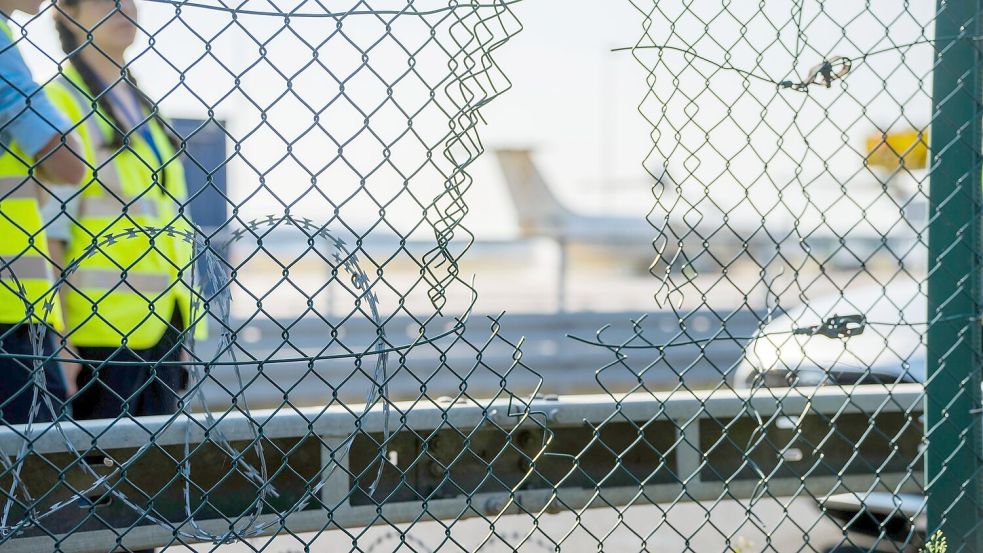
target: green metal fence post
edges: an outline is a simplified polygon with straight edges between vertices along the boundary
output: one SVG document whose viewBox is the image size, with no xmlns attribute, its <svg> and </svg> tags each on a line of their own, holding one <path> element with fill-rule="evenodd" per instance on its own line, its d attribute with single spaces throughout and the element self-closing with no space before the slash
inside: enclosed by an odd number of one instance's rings
<svg viewBox="0 0 983 553">
<path fill-rule="evenodd" d="M 980 406 L 981 342 L 980 324 L 970 321 L 980 305 L 980 187 L 981 183 L 980 56 L 975 37 L 979 36 L 982 0 L 938 0 L 936 26 L 936 63 L 934 72 L 931 150 L 933 154 L 930 200 L 933 216 L 929 231 L 928 305 L 930 325 L 927 338 L 928 364 L 926 419 L 926 461 L 928 532 L 943 531 L 951 544 L 966 551 L 983 551 L 983 533 L 981 529 L 981 432 L 979 415 L 970 413 Z"/>
</svg>

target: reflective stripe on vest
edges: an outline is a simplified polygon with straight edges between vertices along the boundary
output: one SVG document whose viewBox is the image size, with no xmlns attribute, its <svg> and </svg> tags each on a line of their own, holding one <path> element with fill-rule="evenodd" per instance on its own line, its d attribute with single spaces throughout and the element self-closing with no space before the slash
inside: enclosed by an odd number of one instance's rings
<svg viewBox="0 0 983 553">
<path fill-rule="evenodd" d="M 98 113 L 92 112 L 83 121 L 97 156 L 96 163 L 102 163 L 93 170 L 93 178 L 102 185 L 103 191 L 98 196 L 83 195 L 79 198 L 80 202 L 79 214 L 80 218 L 109 218 L 115 220 L 124 220 L 128 217 L 145 217 L 153 219 L 151 225 L 156 224 L 159 217 L 159 206 L 157 201 L 150 197 L 150 193 L 143 193 L 138 198 L 126 199 L 120 176 L 115 165 L 116 159 L 107 155 L 105 161 L 101 161 L 102 153 L 108 153 L 97 121 Z M 63 84 L 83 107 L 87 105 L 86 98 L 70 83 Z"/>
<path fill-rule="evenodd" d="M 93 169 L 93 178 L 101 184 L 103 189 L 102 193 L 96 196 L 83 194 L 80 198 L 80 213 L 81 217 L 122 218 L 124 214 L 133 217 L 151 217 L 156 219 L 159 215 L 157 202 L 147 192 L 134 199 L 126 199 L 119 173 L 115 166 L 116 160 L 107 155 L 105 162 Z M 96 119 L 99 115 L 94 112 L 86 117 L 83 122 L 97 155 L 107 151 L 102 138 L 102 132 Z M 82 106 L 88 105 L 80 92 L 68 83 L 65 87 L 70 90 Z"/>
<path fill-rule="evenodd" d="M 25 199 L 30 199 L 39 200 L 39 189 L 37 183 L 32 179 L 28 177 L 23 178 L 17 177 L 7 177 L 5 178 L 0 178 L 0 200 Z"/>
<path fill-rule="evenodd" d="M 83 265 L 68 277 L 68 281 L 73 286 L 80 289 L 102 289 L 120 292 L 153 293 L 158 294 L 164 292 L 170 283 L 169 275 L 148 273 L 126 272 L 125 278 L 122 270 L 99 268 L 88 268 Z M 147 295 L 147 299 L 155 299 L 152 297 Z"/>
<path fill-rule="evenodd" d="M 61 96 L 61 102 L 71 101 L 76 105 L 66 105 L 66 111 L 80 114 L 84 146 L 93 157 L 88 160 L 92 171 L 92 192 L 80 195 L 78 217 L 74 224 L 68 254 L 78 265 L 67 278 L 65 301 L 73 341 L 78 345 L 100 347 L 120 345 L 125 336 L 127 346 L 134 349 L 150 348 L 159 342 L 171 319 L 174 306 L 170 290 L 174 283 L 168 253 L 167 238 L 155 230 L 161 228 L 161 209 L 156 198 L 158 191 L 142 169 L 135 166 L 140 162 L 131 150 L 124 148 L 117 150 L 108 145 L 91 98 L 63 75 L 59 83 L 71 94 Z"/>
<path fill-rule="evenodd" d="M 36 195 L 37 187 L 28 176 L 0 179 L 7 197 L 0 196 L 0 280 L 0 324 L 19 324 L 29 321 L 36 322 L 43 319 L 59 331 L 63 330 L 60 302 L 54 301 L 53 268 L 48 260 L 47 242 Z"/>
<path fill-rule="evenodd" d="M 145 192 L 136 198 L 127 199 L 116 164 L 115 157 L 108 152 L 97 119 L 98 113 L 93 111 L 82 120 L 97 156 L 97 166 L 93 168 L 93 179 L 102 184 L 103 192 L 97 196 L 83 194 L 80 198 L 80 208 L 79 212 L 81 217 L 91 217 L 121 219 L 126 216 L 135 217 L 148 217 L 156 220 L 159 216 L 158 202 L 152 198 L 149 192 Z M 85 98 L 81 92 L 68 79 L 62 78 L 62 84 L 75 98 L 81 107 L 92 106 L 92 101 Z"/>
<path fill-rule="evenodd" d="M 30 174 L 30 170 L 34 165 L 34 161 L 15 141 L 3 145 L 0 149 L 0 232 L 0 302 L 0 324 L 20 324 L 28 321 L 37 322 L 43 313 L 47 323 L 59 331 L 63 330 L 60 302 L 55 301 L 52 280 L 53 269 L 48 262 L 48 247 L 39 207 L 40 197 L 38 184 Z M 0 17 L 0 31 L 6 34 L 14 43 L 13 48 L 17 48 L 13 33 L 4 19 Z"/>
<path fill-rule="evenodd" d="M 133 217 L 147 217 L 155 219 L 159 218 L 159 212 L 157 202 L 146 199 L 146 196 L 130 201 L 121 200 L 106 194 L 96 197 L 83 197 L 80 206 L 79 213 L 80 217 L 116 218 Z"/>
<path fill-rule="evenodd" d="M 20 281 L 25 279 L 50 280 L 52 276 L 51 265 L 43 257 L 36 255 L 23 255 L 21 256 L 12 258 L 0 256 L 0 278 Z"/>
</svg>

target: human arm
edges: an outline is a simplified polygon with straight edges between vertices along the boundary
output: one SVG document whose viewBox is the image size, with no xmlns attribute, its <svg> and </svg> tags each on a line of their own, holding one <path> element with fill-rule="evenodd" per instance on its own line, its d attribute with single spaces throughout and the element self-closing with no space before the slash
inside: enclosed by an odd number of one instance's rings
<svg viewBox="0 0 983 553">
<path fill-rule="evenodd" d="M 82 180 L 85 169 L 79 157 L 79 145 L 73 134 L 61 135 L 55 134 L 42 148 L 39 152 L 34 155 L 41 178 L 47 182 L 58 184 L 77 184 Z"/>
<path fill-rule="evenodd" d="M 62 113 L 57 109 L 34 79 L 15 44 L 7 33 L 0 31 L 0 139 L 6 146 L 15 143 L 27 154 L 38 160 L 37 168 L 49 182 L 76 184 L 82 179 L 84 168 L 78 152 L 78 144 L 69 132 L 71 127 Z"/>
</svg>

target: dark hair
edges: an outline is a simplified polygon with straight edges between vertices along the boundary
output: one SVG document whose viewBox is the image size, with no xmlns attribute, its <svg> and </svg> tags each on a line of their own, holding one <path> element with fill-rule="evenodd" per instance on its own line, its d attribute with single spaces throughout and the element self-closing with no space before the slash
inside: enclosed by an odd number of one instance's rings
<svg viewBox="0 0 983 553">
<path fill-rule="evenodd" d="M 127 133 L 122 130 L 121 120 L 104 86 L 112 86 L 112 83 L 103 83 L 93 70 L 80 54 L 83 46 L 65 19 L 71 17 L 59 10 L 54 19 L 61 46 L 92 96 L 114 130 L 109 143 L 114 148 L 124 147 L 123 139 Z M 152 119 L 157 122 L 174 148 L 180 149 L 181 141 L 174 135 L 169 126 L 160 116 L 157 107 L 139 87 L 134 77 L 125 68 L 121 70 L 121 77 L 131 84 L 142 108 L 152 115 Z M 72 7 L 78 6 L 82 0 L 60 0 L 59 4 Z"/>
</svg>

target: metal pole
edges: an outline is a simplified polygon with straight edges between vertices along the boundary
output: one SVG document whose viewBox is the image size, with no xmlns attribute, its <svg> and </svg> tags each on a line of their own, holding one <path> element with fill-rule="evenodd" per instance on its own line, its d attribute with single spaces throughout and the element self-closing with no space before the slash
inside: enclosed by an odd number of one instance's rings
<svg viewBox="0 0 983 553">
<path fill-rule="evenodd" d="M 972 319 L 980 308 L 980 189 L 981 183 L 980 56 L 975 37 L 980 36 L 980 12 L 983 0 L 938 0 L 935 34 L 937 38 L 934 74 L 931 149 L 933 156 L 931 171 L 928 288 L 928 375 L 926 385 L 926 476 L 928 533 L 941 530 L 957 551 L 983 551 L 983 533 L 981 529 L 981 429 L 979 424 L 981 331 L 979 323 Z"/>
<path fill-rule="evenodd" d="M 556 238 L 556 242 L 558 250 L 556 284 L 557 288 L 556 293 L 556 309 L 558 313 L 567 313 L 568 287 L 568 269 L 569 271 L 568 245 L 566 237 L 561 235 Z"/>
</svg>

